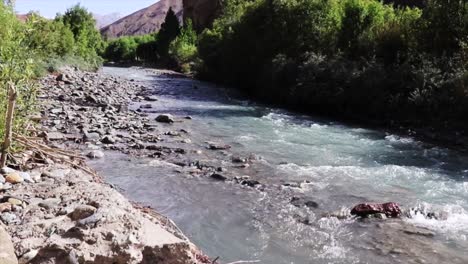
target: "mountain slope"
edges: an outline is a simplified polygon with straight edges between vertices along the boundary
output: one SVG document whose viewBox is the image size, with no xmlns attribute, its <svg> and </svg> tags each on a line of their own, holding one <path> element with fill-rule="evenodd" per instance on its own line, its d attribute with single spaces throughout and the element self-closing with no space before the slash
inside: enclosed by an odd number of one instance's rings
<svg viewBox="0 0 468 264">
<path fill-rule="evenodd" d="M 148 7 L 138 11 L 115 22 L 101 29 L 101 33 L 104 37 L 111 38 L 134 35 L 141 35 L 155 32 L 159 30 L 161 25 L 164 21 L 166 14 L 170 6 L 180 19 L 182 18 L 182 8 L 183 10 L 182 0 L 162 0 Z"/>
<path fill-rule="evenodd" d="M 122 15 L 118 13 L 113 13 L 102 15 L 93 13 L 93 17 L 95 18 L 96 22 L 96 27 L 99 29 L 105 26 L 109 25 L 114 22 L 122 18 Z"/>
</svg>

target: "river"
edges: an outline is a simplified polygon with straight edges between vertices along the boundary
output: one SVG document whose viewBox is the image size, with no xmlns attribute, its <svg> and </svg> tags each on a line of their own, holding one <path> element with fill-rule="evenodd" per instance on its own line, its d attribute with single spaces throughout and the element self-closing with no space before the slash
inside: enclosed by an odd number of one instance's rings
<svg viewBox="0 0 468 264">
<path fill-rule="evenodd" d="M 255 176 L 266 186 L 259 190 L 237 184 L 220 182 L 204 177 L 192 177 L 177 170 L 175 165 L 155 160 L 137 158 L 115 153 L 91 164 L 110 182 L 120 187 L 129 198 L 151 206 L 174 220 L 191 240 L 210 256 L 219 256 L 222 263 L 241 260 L 258 260 L 262 263 L 288 264 L 293 263 L 468 263 L 468 157 L 455 151 L 421 142 L 409 137 L 402 137 L 381 131 L 357 127 L 268 107 L 246 99 L 232 91 L 205 82 L 159 74 L 152 70 L 105 67 L 102 73 L 123 76 L 151 87 L 159 100 L 153 103 L 152 115 L 167 113 L 177 116 L 191 116 L 194 120 L 173 126 L 191 131 L 191 148 L 204 149 L 207 141 L 218 141 L 231 145 L 233 149 L 204 155 L 204 159 L 221 164 L 234 174 Z M 429 219 L 422 214 L 414 213 L 412 218 L 380 220 L 339 219 L 335 217 L 322 217 L 327 213 L 343 210 L 361 202 L 384 202 L 395 201 L 406 209 L 413 208 L 436 213 L 439 219 Z M 260 159 L 250 168 L 234 168 L 229 161 L 234 156 L 246 157 L 253 154 Z M 289 202 L 292 196 L 304 197 L 318 203 L 318 208 L 296 207 Z M 302 183 L 300 188 L 284 186 L 288 182 Z M 308 219 L 308 224 L 304 224 L 297 219 Z"/>
</svg>

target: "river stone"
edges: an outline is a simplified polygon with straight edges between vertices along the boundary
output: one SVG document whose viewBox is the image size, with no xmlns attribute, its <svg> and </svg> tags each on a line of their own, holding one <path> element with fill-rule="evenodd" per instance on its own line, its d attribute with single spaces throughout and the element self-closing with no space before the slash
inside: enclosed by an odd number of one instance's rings
<svg viewBox="0 0 468 264">
<path fill-rule="evenodd" d="M 17 220 L 17 216 L 16 215 L 12 213 L 4 212 L 0 217 L 1 219 L 4 223 L 9 225 L 9 224 L 13 223 Z"/>
<path fill-rule="evenodd" d="M 20 206 L 23 204 L 23 201 L 19 199 L 13 198 L 9 198 L 8 200 L 8 204 L 9 203 L 13 205 Z"/>
<path fill-rule="evenodd" d="M 102 143 L 107 144 L 114 144 L 116 142 L 114 138 L 112 136 L 106 135 L 108 136 L 103 137 L 101 141 Z"/>
<path fill-rule="evenodd" d="M 160 115 L 154 119 L 158 122 L 163 123 L 173 123 L 174 121 L 173 117 L 171 116 L 173 115 L 166 114 L 162 114 Z"/>
<path fill-rule="evenodd" d="M 56 141 L 65 139 L 65 138 L 64 134 L 63 134 L 59 132 L 47 132 L 46 134 L 46 138 L 51 141 Z"/>
<path fill-rule="evenodd" d="M 2 174 L 1 176 L 0 174 L 0 184 L 1 184 L 5 183 L 5 179 Z"/>
<path fill-rule="evenodd" d="M 12 209 L 12 204 L 10 203 L 1 203 L 0 206 L 0 213 L 6 212 L 10 212 Z"/>
<path fill-rule="evenodd" d="M 23 182 L 24 180 L 22 176 L 17 172 L 13 172 L 6 175 L 5 178 L 6 182 L 13 184 L 17 184 Z"/>
<path fill-rule="evenodd" d="M 37 250 L 31 250 L 21 256 L 19 260 L 19 264 L 25 264 L 29 263 L 37 256 L 39 251 Z"/>
<path fill-rule="evenodd" d="M 260 182 L 255 180 L 243 180 L 241 183 L 241 185 L 249 186 L 250 187 L 254 187 L 260 184 Z"/>
<path fill-rule="evenodd" d="M 213 179 L 220 181 L 226 181 L 227 179 L 228 178 L 220 174 L 216 173 L 213 174 L 210 177 Z"/>
<path fill-rule="evenodd" d="M 151 109 L 152 107 L 152 105 L 150 104 L 144 104 L 139 107 L 141 109 Z"/>
<path fill-rule="evenodd" d="M 18 260 L 17 260 L 14 248 L 9 235 L 6 231 L 1 225 L 0 228 L 0 264 L 18 264 Z"/>
<path fill-rule="evenodd" d="M 13 169 L 8 167 L 4 167 L 1 169 L 1 173 L 3 174 L 6 174 L 15 172 L 17 171 Z"/>
<path fill-rule="evenodd" d="M 60 204 L 61 200 L 57 198 L 48 198 L 38 204 L 38 206 L 44 208 L 48 210 L 52 209 Z"/>
<path fill-rule="evenodd" d="M 224 144 L 211 143 L 207 143 L 209 144 L 208 148 L 212 150 L 226 150 L 231 148 L 231 146 L 226 144 L 222 145 Z"/>
<path fill-rule="evenodd" d="M 145 102 L 146 101 L 153 102 L 158 101 L 158 99 L 152 96 L 146 96 L 148 97 L 144 97 Z"/>
<path fill-rule="evenodd" d="M 86 141 L 96 141 L 100 139 L 100 135 L 99 134 L 94 132 L 92 133 L 86 133 L 88 132 L 84 133 L 83 138 Z"/>
<path fill-rule="evenodd" d="M 75 221 L 87 218 L 94 214 L 95 213 L 97 209 L 95 207 L 88 205 L 78 205 L 69 216 L 73 221 Z"/>
<path fill-rule="evenodd" d="M 401 216 L 402 212 L 398 204 L 391 202 L 387 203 L 379 204 L 374 204 L 366 203 L 357 205 L 351 209 L 351 215 L 354 215 L 360 217 L 368 217 L 373 215 L 382 213 L 389 217 L 395 218 Z"/>
<path fill-rule="evenodd" d="M 90 152 L 86 155 L 86 156 L 91 159 L 100 159 L 104 157 L 105 156 L 103 152 L 98 150 L 94 150 Z"/>
<path fill-rule="evenodd" d="M 31 176 L 28 172 L 19 172 L 19 174 L 24 180 L 25 181 L 29 183 L 34 183 L 34 181 Z"/>
</svg>

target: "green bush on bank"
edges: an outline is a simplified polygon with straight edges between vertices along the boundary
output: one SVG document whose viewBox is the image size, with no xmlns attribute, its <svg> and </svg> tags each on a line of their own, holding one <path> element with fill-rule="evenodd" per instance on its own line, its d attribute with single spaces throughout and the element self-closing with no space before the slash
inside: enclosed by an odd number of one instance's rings
<svg viewBox="0 0 468 264">
<path fill-rule="evenodd" d="M 397 118 L 418 120 L 424 117 L 459 120 L 468 113 L 466 78 L 468 25 L 468 2 L 459 0 L 428 0 L 424 8 L 409 7 L 400 3 L 396 5 L 383 3 L 376 0 L 226 0 L 223 15 L 215 21 L 213 27 L 204 31 L 199 37 L 198 53 L 203 62 L 199 73 L 201 77 L 237 86 L 252 94 L 273 102 L 285 104 L 302 110 L 340 116 L 380 120 Z"/>
<path fill-rule="evenodd" d="M 17 18 L 12 4 L 1 1 L 0 6 L 0 138 L 2 140 L 5 132 L 5 118 L 8 102 L 8 90 L 10 85 L 15 86 L 17 93 L 17 99 L 14 117 L 14 131 L 20 133 L 24 131 L 28 116 L 34 113 L 37 90 L 35 79 L 49 70 L 55 71 L 62 66 L 69 65 L 87 69 L 97 69 L 102 63 L 102 59 L 97 55 L 102 48 L 103 43 L 99 33 L 95 28 L 95 22 L 90 13 L 78 5 L 71 8 L 62 16 L 57 16 L 56 20 L 47 20 L 36 14 L 30 14 L 26 23 L 20 22 Z"/>
</svg>

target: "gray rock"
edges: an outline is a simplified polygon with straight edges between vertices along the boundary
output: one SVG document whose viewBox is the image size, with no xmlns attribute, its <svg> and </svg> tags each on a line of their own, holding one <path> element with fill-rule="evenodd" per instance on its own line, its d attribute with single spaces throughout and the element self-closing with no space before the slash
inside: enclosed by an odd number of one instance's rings
<svg viewBox="0 0 468 264">
<path fill-rule="evenodd" d="M 158 122 L 163 123 L 173 123 L 174 121 L 173 117 L 171 116 L 173 115 L 165 114 L 161 114 L 163 115 L 159 115 L 155 120 Z"/>
<path fill-rule="evenodd" d="M 310 208 L 318 208 L 319 205 L 316 202 L 306 198 L 293 197 L 291 200 L 291 204 L 297 207 L 302 207 L 304 206 Z"/>
<path fill-rule="evenodd" d="M 17 171 L 8 167 L 4 167 L 1 169 L 1 173 L 4 174 L 6 174 L 15 172 Z"/>
<path fill-rule="evenodd" d="M 59 205 L 61 201 L 61 199 L 55 198 L 48 198 L 38 204 L 38 206 L 39 206 L 48 210 L 52 209 Z"/>
<path fill-rule="evenodd" d="M 86 156 L 91 159 L 100 159 L 104 157 L 105 156 L 103 152 L 98 150 L 93 150 L 86 155 Z"/>
<path fill-rule="evenodd" d="M 97 141 L 101 138 L 100 137 L 99 133 L 94 133 L 96 132 L 90 133 L 86 132 L 85 134 L 84 132 L 83 138 L 84 140 L 89 142 L 92 141 Z"/>
<path fill-rule="evenodd" d="M 144 104 L 139 107 L 141 109 L 151 109 L 152 107 L 152 105 L 150 104 Z"/>
<path fill-rule="evenodd" d="M 63 134 L 59 132 L 47 132 L 46 134 L 46 138 L 51 141 L 55 141 L 62 140 L 65 138 L 64 134 Z"/>
<path fill-rule="evenodd" d="M 144 97 L 145 102 L 146 101 L 153 102 L 158 101 L 158 99 L 152 96 L 146 96 L 148 97 Z"/>
<path fill-rule="evenodd" d="M 107 144 L 113 144 L 117 141 L 111 136 L 107 135 L 108 136 L 103 137 L 101 140 L 102 143 Z"/>
<path fill-rule="evenodd" d="M 35 182 L 32 178 L 30 174 L 27 172 L 19 172 L 20 176 L 24 179 L 24 181 L 29 183 L 33 183 Z"/>
<path fill-rule="evenodd" d="M 75 221 L 87 218 L 91 216 L 95 213 L 97 209 L 95 207 L 88 205 L 78 205 L 69 216 L 73 221 Z"/>
<path fill-rule="evenodd" d="M 216 173 L 213 174 L 210 177 L 213 179 L 220 181 L 226 181 L 227 179 L 228 178 L 220 174 Z"/>
<path fill-rule="evenodd" d="M 0 176 L 0 184 L 1 184 L 5 183 L 5 179 L 1 174 Z"/>
<path fill-rule="evenodd" d="M 4 213 L 2 213 L 0 217 L 3 222 L 8 225 L 16 222 L 17 220 L 17 216 L 15 214 L 6 212 Z"/>
</svg>

